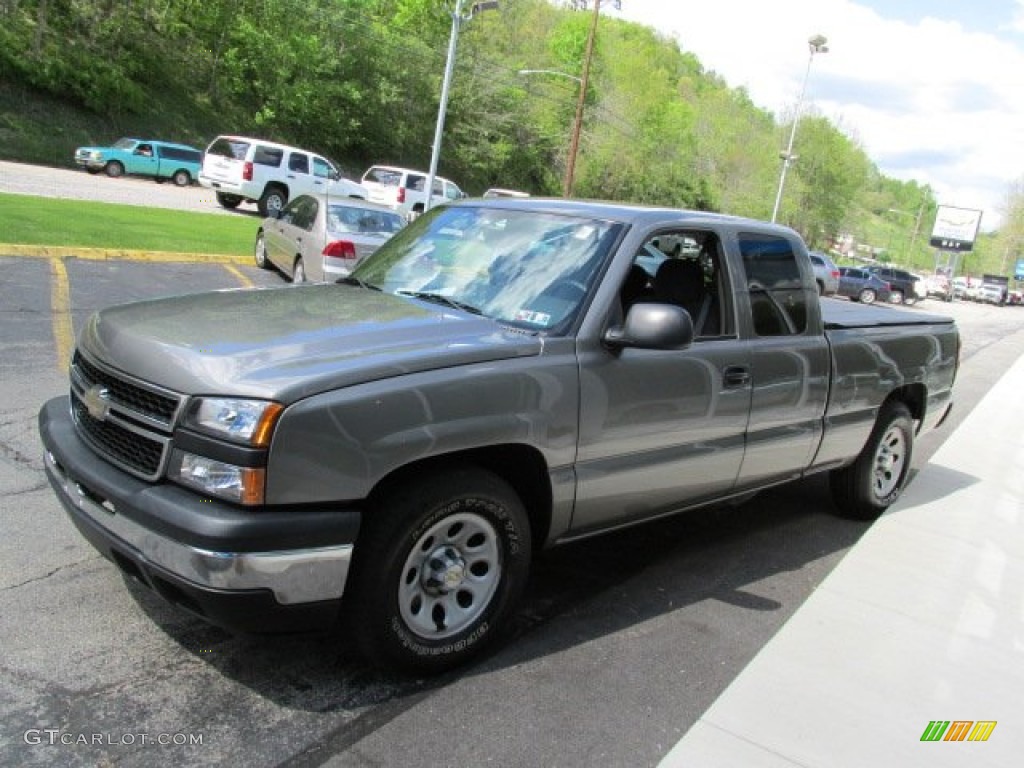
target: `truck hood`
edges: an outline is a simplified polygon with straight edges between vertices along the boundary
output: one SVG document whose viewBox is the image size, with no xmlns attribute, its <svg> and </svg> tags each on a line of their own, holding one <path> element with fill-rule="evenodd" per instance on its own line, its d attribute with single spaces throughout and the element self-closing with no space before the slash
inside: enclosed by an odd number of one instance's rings
<svg viewBox="0 0 1024 768">
<path fill-rule="evenodd" d="M 78 339 L 80 348 L 99 361 L 135 377 L 186 394 L 224 394 L 275 399 L 286 404 L 323 391 L 409 373 L 540 354 L 543 340 L 461 311 L 354 286 L 331 284 L 262 289 L 233 290 L 153 300 L 113 307 L 93 314 Z"/>
</svg>

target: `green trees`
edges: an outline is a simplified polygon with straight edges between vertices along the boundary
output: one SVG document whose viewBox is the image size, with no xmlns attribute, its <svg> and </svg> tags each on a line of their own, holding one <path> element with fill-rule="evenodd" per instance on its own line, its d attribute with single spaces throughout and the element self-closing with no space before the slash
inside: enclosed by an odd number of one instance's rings
<svg viewBox="0 0 1024 768">
<path fill-rule="evenodd" d="M 96 115 L 112 133 L 130 133 L 161 125 L 175 138 L 206 139 L 218 132 L 253 133 L 323 151 L 354 173 L 375 161 L 425 168 L 429 161 L 453 1 L 449 0 L 0 0 L 0 81 L 22 83 Z M 731 88 L 674 40 L 638 24 L 602 16 L 597 30 L 576 169 L 576 195 L 720 211 L 766 219 L 770 215 L 780 168 L 778 154 L 789 128 L 752 103 L 744 90 Z M 578 81 L 559 75 L 519 75 L 522 69 L 545 69 L 580 77 L 591 16 L 542 0 L 502 0 L 497 10 L 479 14 L 462 26 L 439 171 L 475 194 L 490 186 L 516 187 L 538 194 L 560 194 L 579 89 Z M 802 118 L 779 219 L 799 230 L 811 244 L 822 248 L 836 232 L 860 229 L 884 240 L 885 210 L 932 211 L 935 203 L 929 188 L 882 177 L 856 142 L 814 111 Z M 90 141 L 110 141 L 116 135 L 94 135 Z"/>
</svg>

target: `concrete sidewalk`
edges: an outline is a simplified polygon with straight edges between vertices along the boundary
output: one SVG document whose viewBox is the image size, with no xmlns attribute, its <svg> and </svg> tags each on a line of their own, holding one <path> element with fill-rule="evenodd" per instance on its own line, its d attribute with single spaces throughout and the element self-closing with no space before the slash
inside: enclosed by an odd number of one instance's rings
<svg viewBox="0 0 1024 768">
<path fill-rule="evenodd" d="M 1021 357 L 917 475 L 898 504 L 877 521 L 805 603 L 664 759 L 659 768 L 747 767 L 806 768 L 941 766 L 1019 766 L 1024 758 L 1024 361 Z M 921 741 L 932 720 L 952 723 L 944 734 L 955 734 L 957 721 L 996 722 L 987 740 Z"/>
</svg>

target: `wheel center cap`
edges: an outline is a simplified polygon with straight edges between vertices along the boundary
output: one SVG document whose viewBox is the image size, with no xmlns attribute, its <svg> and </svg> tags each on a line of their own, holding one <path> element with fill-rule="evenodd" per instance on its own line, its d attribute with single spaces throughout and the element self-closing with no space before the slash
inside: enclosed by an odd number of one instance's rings
<svg viewBox="0 0 1024 768">
<path fill-rule="evenodd" d="M 436 594 L 448 593 L 458 588 L 465 581 L 466 569 L 466 564 L 458 551 L 449 545 L 436 550 L 426 559 L 422 573 L 422 583 L 425 589 Z"/>
<path fill-rule="evenodd" d="M 887 471 L 891 470 L 894 464 L 893 456 L 886 454 L 879 457 L 878 464 L 878 468 L 883 471 Z"/>
</svg>

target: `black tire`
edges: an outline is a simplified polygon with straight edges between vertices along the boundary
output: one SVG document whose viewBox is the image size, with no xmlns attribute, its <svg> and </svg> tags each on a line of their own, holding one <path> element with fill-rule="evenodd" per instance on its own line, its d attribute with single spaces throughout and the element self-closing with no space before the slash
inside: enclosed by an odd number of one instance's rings
<svg viewBox="0 0 1024 768">
<path fill-rule="evenodd" d="M 192 179 L 188 171 L 179 168 L 171 177 L 174 184 L 180 187 L 187 187 L 192 183 Z"/>
<path fill-rule="evenodd" d="M 114 160 L 107 162 L 103 169 L 107 176 L 113 178 L 117 178 L 123 176 L 125 170 L 124 166 L 121 162 Z"/>
<path fill-rule="evenodd" d="M 905 306 L 912 306 L 916 304 L 918 300 L 916 295 L 910 294 L 909 293 L 904 295 L 904 299 L 903 302 Z"/>
<path fill-rule="evenodd" d="M 825 288 L 823 282 L 819 281 L 816 281 L 817 292 L 819 296 L 823 296 L 825 292 Z"/>
<path fill-rule="evenodd" d="M 466 662 L 496 640 L 508 624 L 525 587 L 530 569 L 531 540 L 528 516 L 517 494 L 504 480 L 490 472 L 470 466 L 454 467 L 433 475 L 424 475 L 396 484 L 376 500 L 366 517 L 357 545 L 352 578 L 347 588 L 359 644 L 365 656 L 378 665 L 414 674 L 438 674 Z"/>
<path fill-rule="evenodd" d="M 288 203 L 288 195 L 285 189 L 276 185 L 268 185 L 265 189 L 257 204 L 259 212 L 261 216 L 268 217 L 282 209 Z"/>
<path fill-rule="evenodd" d="M 303 262 L 301 258 L 296 258 L 293 267 L 292 282 L 296 284 L 301 284 L 307 281 Z"/>
<path fill-rule="evenodd" d="M 241 204 L 242 198 L 238 196 L 217 192 L 216 197 L 218 204 L 227 209 L 235 209 Z"/>
<path fill-rule="evenodd" d="M 254 247 L 254 259 L 257 266 L 262 269 L 270 269 L 271 265 L 266 252 L 265 235 L 261 229 L 257 234 L 257 236 Z"/>
<path fill-rule="evenodd" d="M 902 402 L 887 402 L 882 408 L 867 442 L 852 465 L 830 472 L 830 488 L 834 502 L 843 516 L 861 520 L 874 520 L 898 499 L 905 485 L 910 470 L 913 447 L 914 424 L 909 410 Z"/>
<path fill-rule="evenodd" d="M 857 298 L 861 302 L 865 304 L 871 304 L 875 302 L 877 298 L 876 292 L 870 288 L 864 288 L 859 294 Z"/>
</svg>

